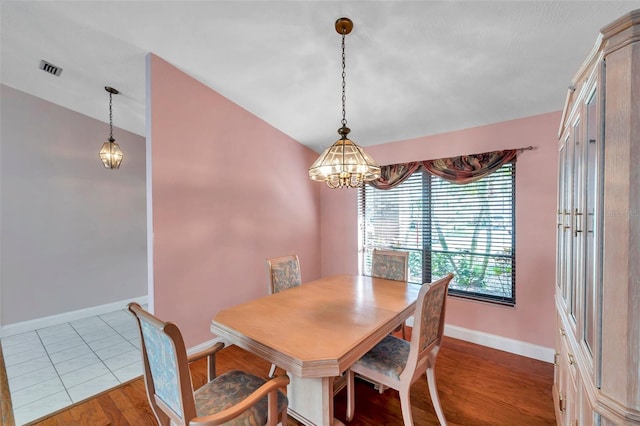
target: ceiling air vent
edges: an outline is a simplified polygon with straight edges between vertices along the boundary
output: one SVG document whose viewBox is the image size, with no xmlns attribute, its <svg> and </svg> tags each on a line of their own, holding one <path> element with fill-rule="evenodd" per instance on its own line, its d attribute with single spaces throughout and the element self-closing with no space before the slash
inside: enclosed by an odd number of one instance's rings
<svg viewBox="0 0 640 426">
<path fill-rule="evenodd" d="M 39 68 L 44 71 L 51 74 L 56 76 L 60 76 L 63 70 L 60 68 L 48 62 L 41 59 Z"/>
</svg>

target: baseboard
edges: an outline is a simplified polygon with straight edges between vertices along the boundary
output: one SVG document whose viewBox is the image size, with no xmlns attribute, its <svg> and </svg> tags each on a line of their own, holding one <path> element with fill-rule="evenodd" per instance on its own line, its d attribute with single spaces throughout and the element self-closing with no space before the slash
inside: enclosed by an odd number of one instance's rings
<svg viewBox="0 0 640 426">
<path fill-rule="evenodd" d="M 512 339 L 487 333 L 446 324 L 445 327 L 445 335 L 451 337 L 508 352 L 527 357 L 547 362 L 553 362 L 555 351 L 554 349 Z M 413 317 L 411 317 L 405 322 L 409 326 L 413 326 Z"/>
<path fill-rule="evenodd" d="M 213 345 L 219 342 L 223 342 L 225 346 L 225 347 L 231 345 L 231 343 L 227 340 L 221 337 L 216 337 L 216 338 L 209 340 L 187 349 L 187 355 L 189 356 L 193 354 L 201 351 L 208 348 Z"/>
<path fill-rule="evenodd" d="M 552 363 L 554 358 L 555 351 L 554 349 L 487 333 L 482 332 L 447 324 L 445 327 L 445 336 L 451 337 L 519 355 L 543 361 Z"/>
<path fill-rule="evenodd" d="M 454 338 L 485 346 L 523 356 L 547 362 L 553 362 L 555 351 L 553 348 L 549 348 L 495 335 L 451 325 L 445 325 L 445 335 Z M 218 342 L 223 342 L 226 347 L 233 344 L 220 336 L 190 348 L 187 351 L 188 355 L 198 352 Z"/>
<path fill-rule="evenodd" d="M 147 295 L 135 298 L 129 299 L 91 307 L 73 311 L 34 319 L 12 324 L 3 325 L 0 329 L 0 336 L 2 338 L 35 330 L 61 324 L 111 312 L 126 308 L 127 304 L 131 302 L 136 302 L 142 305 L 146 305 L 148 300 Z"/>
</svg>

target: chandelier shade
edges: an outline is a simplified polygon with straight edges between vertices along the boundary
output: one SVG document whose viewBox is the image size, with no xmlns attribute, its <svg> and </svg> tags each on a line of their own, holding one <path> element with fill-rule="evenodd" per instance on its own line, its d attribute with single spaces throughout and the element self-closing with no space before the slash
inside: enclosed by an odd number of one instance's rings
<svg viewBox="0 0 640 426">
<path fill-rule="evenodd" d="M 309 170 L 309 176 L 313 181 L 325 182 L 331 189 L 346 187 L 360 187 L 364 182 L 374 180 L 380 177 L 381 170 L 372 157 L 368 155 L 365 151 L 348 138 L 345 133 L 342 138 L 338 140 L 330 147 L 325 150 L 313 164 Z"/>
<path fill-rule="evenodd" d="M 113 137 L 112 110 L 112 94 L 119 94 L 118 90 L 108 86 L 105 86 L 105 91 L 109 92 L 109 138 L 102 146 L 99 152 L 100 158 L 105 168 L 114 170 L 119 168 L 123 159 L 123 153 Z"/>
<path fill-rule="evenodd" d="M 360 147 L 347 137 L 350 130 L 346 125 L 346 98 L 345 91 L 346 87 L 345 76 L 346 57 L 345 52 L 345 36 L 350 33 L 353 28 L 353 22 L 348 18 L 342 17 L 335 22 L 335 30 L 342 36 L 342 127 L 337 130 L 342 137 L 325 150 L 309 169 L 309 178 L 315 181 L 324 182 L 332 189 L 345 187 L 352 188 L 361 187 L 365 182 L 374 180 L 380 177 L 381 171 L 380 166 Z"/>
<path fill-rule="evenodd" d="M 123 158 L 123 154 L 118 144 L 112 138 L 110 140 L 104 143 L 101 148 L 99 154 L 105 168 L 110 169 L 117 169 L 119 168 Z"/>
</svg>

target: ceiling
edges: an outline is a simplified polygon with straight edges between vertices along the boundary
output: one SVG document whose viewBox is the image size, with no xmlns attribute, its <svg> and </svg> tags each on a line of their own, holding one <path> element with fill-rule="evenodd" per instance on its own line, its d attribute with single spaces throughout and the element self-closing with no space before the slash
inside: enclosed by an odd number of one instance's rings
<svg viewBox="0 0 640 426">
<path fill-rule="evenodd" d="M 267 1 L 1 1 L 1 55 L 0 82 L 102 121 L 108 122 L 108 94 L 103 90 L 106 84 L 121 91 L 113 100 L 113 125 L 145 135 L 145 55 L 154 53 L 303 144 L 319 152 L 336 140 L 341 117 L 340 39 L 333 26 L 336 19 L 344 15 L 354 20 L 354 30 L 346 39 L 346 114 L 353 141 L 365 146 L 445 132 L 563 109 L 566 87 L 593 46 L 600 28 L 627 12 L 640 7 L 640 1 Z M 59 78 L 37 69 L 41 58 L 63 69 Z"/>
</svg>

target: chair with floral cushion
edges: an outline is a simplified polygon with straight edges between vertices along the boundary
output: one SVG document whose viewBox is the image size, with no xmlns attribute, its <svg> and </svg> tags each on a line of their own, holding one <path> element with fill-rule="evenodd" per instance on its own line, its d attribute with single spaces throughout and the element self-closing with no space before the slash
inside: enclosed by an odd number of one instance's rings
<svg viewBox="0 0 640 426">
<path fill-rule="evenodd" d="M 299 260 L 297 255 L 287 255 L 266 260 L 269 278 L 269 294 L 272 294 L 301 285 L 301 276 Z M 268 376 L 270 378 L 275 376 L 276 365 L 272 363 Z"/>
<path fill-rule="evenodd" d="M 374 277 L 389 279 L 399 281 L 407 281 L 408 263 L 408 257 L 409 253 L 404 251 L 373 249 L 372 260 L 371 275 Z"/>
<path fill-rule="evenodd" d="M 417 297 L 414 325 L 410 342 L 391 335 L 387 336 L 352 366 L 347 373 L 347 421 L 353 419 L 355 398 L 354 381 L 355 373 L 392 388 L 399 392 L 402 414 L 405 426 L 413 426 L 410 398 L 410 386 L 420 377 L 426 373 L 430 396 L 438 419 L 441 425 L 446 426 L 446 420 L 439 401 L 434 370 L 437 355 L 440 348 L 444 331 L 447 293 L 449 284 L 453 277 L 453 273 L 430 284 L 424 283 Z"/>
<path fill-rule="evenodd" d="M 386 250 L 374 249 L 372 256 L 371 276 L 399 281 L 407 281 L 408 271 L 408 261 L 409 253 L 405 251 Z M 404 321 L 399 328 L 393 331 L 402 331 L 402 338 L 406 338 Z"/>
<path fill-rule="evenodd" d="M 284 375 L 266 381 L 253 375 L 237 370 L 230 371 L 216 377 L 215 366 L 215 354 L 225 346 L 220 342 L 188 358 L 181 333 L 176 325 L 170 322 L 164 322 L 146 311 L 138 303 L 130 303 L 127 308 L 136 317 L 141 338 L 141 349 L 143 361 L 145 385 L 151 408 L 161 426 L 178 425 L 261 425 L 276 426 L 279 421 L 286 426 L 288 401 L 286 397 L 279 389 L 286 387 L 289 382 L 288 376 Z M 190 374 L 189 363 L 206 357 L 208 361 L 208 383 L 194 391 Z"/>
<path fill-rule="evenodd" d="M 299 260 L 297 255 L 287 255 L 266 260 L 269 276 L 269 293 L 272 294 L 301 285 L 301 276 Z"/>
</svg>

